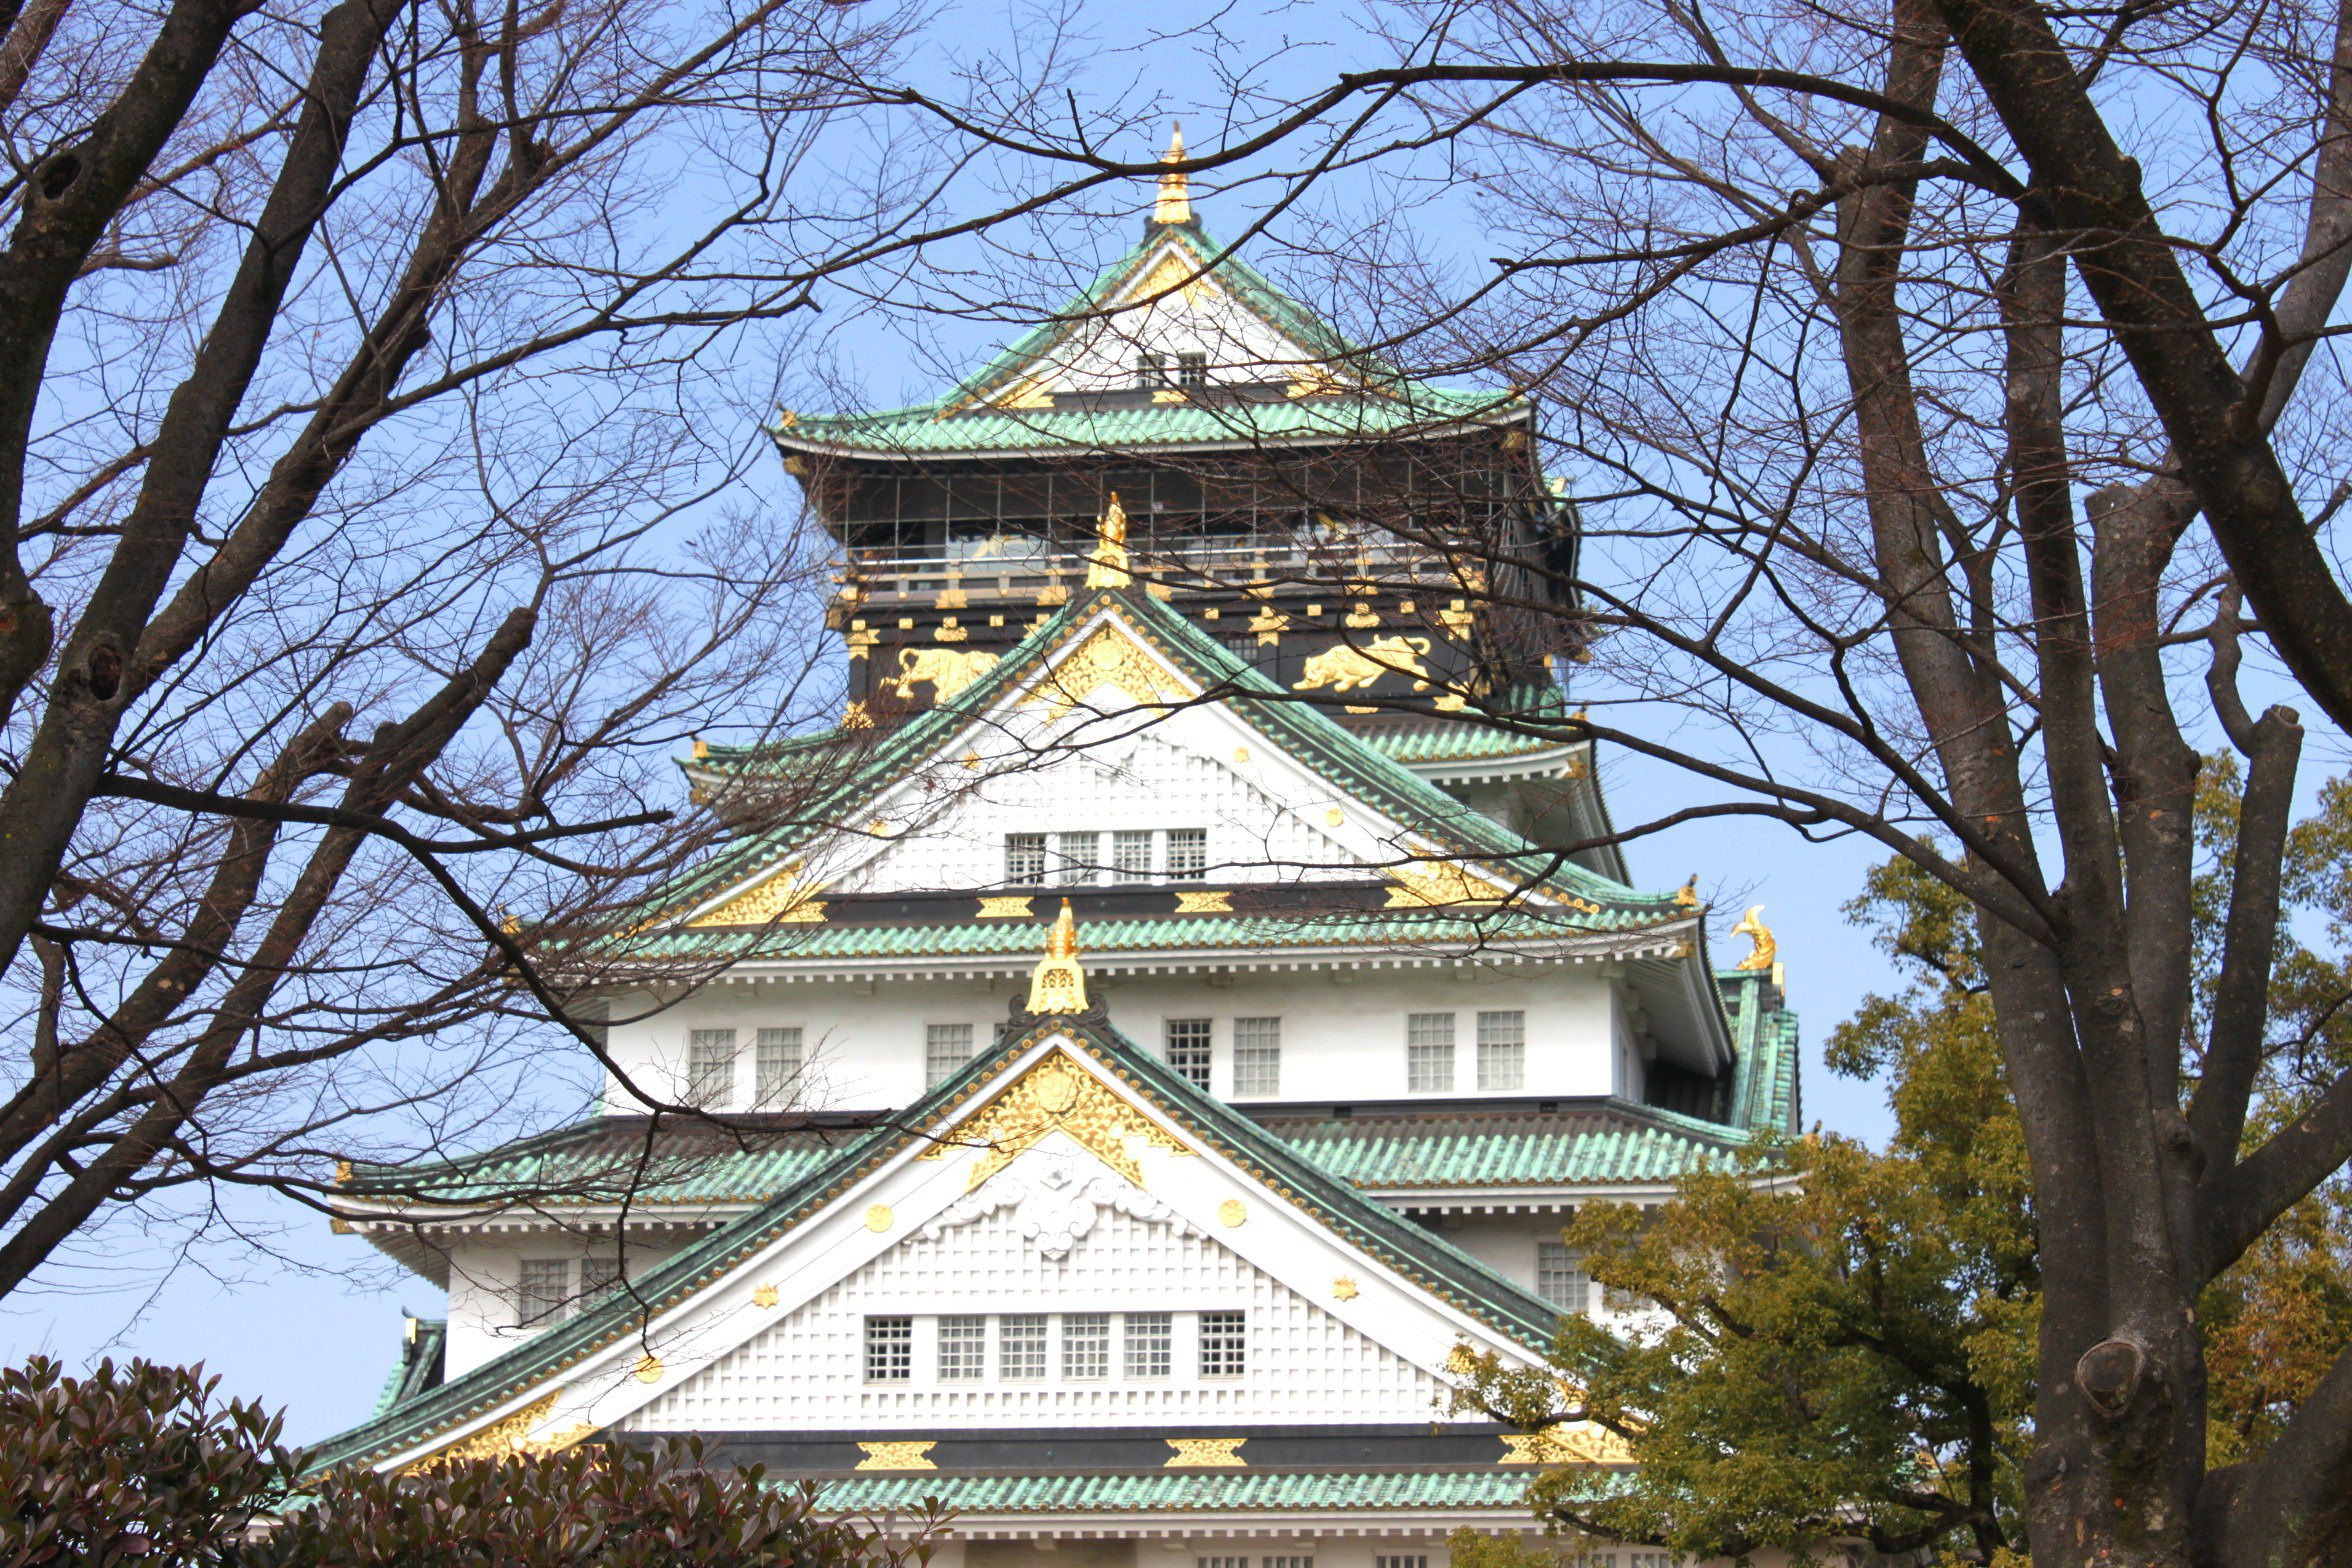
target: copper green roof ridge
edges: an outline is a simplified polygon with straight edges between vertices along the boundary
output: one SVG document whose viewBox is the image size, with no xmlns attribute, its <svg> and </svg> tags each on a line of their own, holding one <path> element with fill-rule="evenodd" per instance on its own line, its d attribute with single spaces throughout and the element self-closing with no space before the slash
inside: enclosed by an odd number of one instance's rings
<svg viewBox="0 0 2352 1568">
<path fill-rule="evenodd" d="M 396 1361 L 374 1405 L 371 1420 L 381 1418 L 397 1406 L 437 1385 L 434 1370 L 444 1352 L 446 1337 L 446 1319 L 415 1319 L 418 1324 L 414 1355 L 404 1352 Z"/>
<path fill-rule="evenodd" d="M 946 1507 L 964 1513 L 1072 1513 L 1141 1510 L 1184 1512 L 1275 1510 L 1379 1511 L 1425 1508 L 1515 1508 L 1524 1504 L 1533 1471 L 1494 1466 L 1477 1468 L 1376 1471 L 1303 1471 L 1159 1472 L 1139 1474 L 992 1475 L 930 1474 L 858 1476 L 820 1482 L 819 1507 L 829 1512 L 860 1514 L 916 1509 L 935 1497 Z M 799 1484 L 779 1476 L 775 1485 Z"/>
<path fill-rule="evenodd" d="M 969 1060 L 899 1116 L 867 1133 L 778 1195 L 662 1261 L 628 1292 L 619 1293 L 376 1419 L 327 1441 L 310 1453 L 313 1472 L 415 1446 L 484 1414 L 630 1333 L 644 1320 L 676 1307 L 818 1211 L 836 1192 L 919 1139 L 921 1127 L 954 1108 L 1041 1038 L 1058 1032 L 1088 1047 L 1118 1076 L 1141 1089 L 1173 1118 L 1184 1120 L 1288 1199 L 1306 1196 L 1327 1222 L 1431 1292 L 1540 1356 L 1557 1330 L 1557 1310 L 1476 1260 L 1313 1167 L 1274 1137 L 1144 1052 L 1105 1022 L 1049 1017 L 1022 1031 L 1006 1030 L 992 1049 Z"/>
<path fill-rule="evenodd" d="M 904 450 L 987 450 L 980 433 L 1028 437 L 998 442 L 1003 446 L 1152 444 L 1131 437 L 1152 435 L 1171 444 L 1196 444 L 1232 433 L 1186 425 L 1185 417 L 1206 411 L 1190 402 L 1134 410 L 1133 430 L 1106 428 L 1101 412 L 1072 409 L 1033 411 L 972 410 L 988 393 L 1010 381 L 1092 315 L 1169 239 L 1188 251 L 1205 275 L 1228 287 L 1243 306 L 1315 357 L 1300 364 L 1344 364 L 1365 384 L 1339 397 L 1263 406 L 1266 411 L 1285 410 L 1267 426 L 1252 429 L 1251 436 L 1318 435 L 1334 438 L 1394 435 L 1401 426 L 1385 417 L 1354 433 L 1336 424 L 1314 430 L 1337 401 L 1456 420 L 1525 412 L 1531 407 L 1517 391 L 1457 391 L 1410 378 L 1388 360 L 1361 348 L 1231 250 L 1220 247 L 1196 226 L 1164 226 L 1103 267 L 1069 300 L 935 400 L 894 409 L 797 417 L 771 431 L 780 444 L 806 446 L 859 444 Z M 876 442 L 876 435 L 899 431 L 896 442 Z"/>
</svg>

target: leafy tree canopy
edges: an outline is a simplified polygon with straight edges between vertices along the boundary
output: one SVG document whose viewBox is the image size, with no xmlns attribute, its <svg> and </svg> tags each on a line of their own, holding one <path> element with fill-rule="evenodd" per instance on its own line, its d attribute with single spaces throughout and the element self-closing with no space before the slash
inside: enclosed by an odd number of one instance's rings
<svg viewBox="0 0 2352 1568">
<path fill-rule="evenodd" d="M 2030 1449 L 2041 1269 L 2035 1204 L 1970 904 L 1910 860 L 1878 865 L 1847 909 L 1895 964 L 1902 988 L 1869 997 L 1826 1043 L 1833 1072 L 1886 1080 L 1896 1128 L 1883 1151 L 1822 1131 L 1685 1179 L 1673 1200 L 1652 1213 L 1617 1204 L 1586 1205 L 1565 1232 L 1597 1281 L 1655 1304 L 1629 1336 L 1580 1315 L 1566 1319 L 1549 1370 L 1512 1373 L 1490 1359 L 1466 1364 L 1461 1400 L 1531 1427 L 1588 1420 L 1624 1439 L 1639 1463 L 1631 1473 L 1576 1463 L 1545 1473 L 1532 1494 L 1540 1515 L 1562 1530 L 1712 1556 L 1858 1537 L 1887 1552 L 1932 1548 L 1948 1561 L 1995 1563 L 2025 1551 L 2022 1469 Z M 2199 1314 L 2210 1373 L 2210 1460 L 2216 1467 L 2258 1457 L 2352 1336 L 2352 1188 L 2340 1177 L 2313 1195 L 2205 1291 Z M 2288 888 L 2295 918 L 2276 961 L 2256 1142 L 2301 1108 L 2352 1059 L 2352 782 L 2335 781 L 2289 839 Z M 2199 794 L 2198 953 L 2218 953 L 2239 794 L 2236 767 L 2225 757 L 2207 765 Z"/>
</svg>

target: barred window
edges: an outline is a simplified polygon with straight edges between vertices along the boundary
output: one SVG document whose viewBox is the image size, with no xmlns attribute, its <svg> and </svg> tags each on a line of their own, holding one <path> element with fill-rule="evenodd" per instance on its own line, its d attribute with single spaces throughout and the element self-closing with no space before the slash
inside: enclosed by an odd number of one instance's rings
<svg viewBox="0 0 2352 1568">
<path fill-rule="evenodd" d="M 1245 1556 L 1202 1555 L 1196 1558 L 1196 1568 L 1249 1568 L 1249 1559 Z"/>
<path fill-rule="evenodd" d="M 1478 1087 L 1482 1090 L 1517 1090 L 1524 1087 L 1525 1067 L 1525 1013 L 1519 1009 L 1498 1011 L 1482 1011 L 1477 1014 L 1477 1063 Z"/>
<path fill-rule="evenodd" d="M 1537 1245 L 1536 1290 L 1542 1299 L 1567 1314 L 1584 1314 L 1590 1309 L 1590 1282 L 1580 1259 L 1562 1242 L 1544 1241 Z"/>
<path fill-rule="evenodd" d="M 621 1260 L 616 1256 L 591 1255 L 581 1260 L 580 1297 L 583 1303 L 592 1303 L 613 1292 L 623 1283 Z"/>
<path fill-rule="evenodd" d="M 1065 885 L 1092 884 L 1100 879 L 1100 833 L 1088 831 L 1059 833 L 1055 835 L 1056 881 Z"/>
<path fill-rule="evenodd" d="M 1166 835 L 1166 852 L 1165 875 L 1172 880 L 1196 880 L 1204 876 L 1207 866 L 1207 833 L 1203 828 L 1169 829 Z"/>
<path fill-rule="evenodd" d="M 526 1329 L 556 1321 L 564 1315 L 571 1301 L 571 1264 L 569 1259 L 527 1259 L 521 1260 L 517 1295 L 518 1325 Z"/>
<path fill-rule="evenodd" d="M 1119 830 L 1113 836 L 1113 870 L 1115 881 L 1126 882 L 1148 880 L 1153 870 L 1153 831 L 1146 830 Z"/>
<path fill-rule="evenodd" d="M 912 1374 L 913 1319 L 909 1316 L 868 1316 L 864 1321 L 864 1359 L 865 1377 L 868 1382 L 910 1382 Z"/>
<path fill-rule="evenodd" d="M 1374 1554 L 1374 1568 L 1428 1568 L 1429 1559 L 1426 1554 Z"/>
<path fill-rule="evenodd" d="M 1229 1378 L 1242 1376 L 1246 1369 L 1246 1314 L 1242 1311 L 1216 1311 L 1200 1313 L 1200 1336 L 1199 1340 L 1200 1374 L 1202 1378 Z"/>
<path fill-rule="evenodd" d="M 1414 1092 L 1448 1092 L 1454 1087 L 1455 1014 L 1447 1013 L 1409 1013 L 1407 1022 L 1408 1090 Z"/>
<path fill-rule="evenodd" d="M 1165 1022 L 1166 1059 L 1171 1068 L 1205 1091 L 1210 1087 L 1213 1057 L 1212 1019 L 1170 1019 Z"/>
<path fill-rule="evenodd" d="M 795 1026 L 760 1028 L 755 1035 L 755 1072 L 757 1104 L 763 1108 L 777 1108 L 788 1101 L 803 1064 L 802 1029 Z"/>
<path fill-rule="evenodd" d="M 939 1377 L 941 1381 L 979 1380 L 985 1377 L 987 1349 L 987 1317 L 974 1315 L 942 1317 L 939 1321 Z"/>
<path fill-rule="evenodd" d="M 1227 633 L 1221 640 L 1226 651 L 1246 665 L 1257 666 L 1261 655 L 1261 645 L 1255 632 Z"/>
<path fill-rule="evenodd" d="M 1278 1016 L 1234 1019 L 1234 1092 L 1238 1094 L 1278 1094 L 1280 1085 L 1281 1020 Z"/>
<path fill-rule="evenodd" d="M 973 1048 L 973 1026 L 967 1023 L 953 1024 L 931 1024 L 926 1026 L 925 1087 L 935 1086 L 954 1074 L 970 1058 Z"/>
<path fill-rule="evenodd" d="M 1124 1372 L 1132 1380 L 1169 1377 L 1172 1369 L 1173 1315 L 1167 1312 L 1125 1313 Z"/>
<path fill-rule="evenodd" d="M 687 1103 L 700 1108 L 720 1108 L 732 1100 L 737 1031 L 730 1029 L 694 1029 L 689 1036 Z"/>
<path fill-rule="evenodd" d="M 1207 356 L 1205 352 L 1187 351 L 1176 354 L 1176 382 L 1179 387 L 1200 388 L 1207 386 Z"/>
<path fill-rule="evenodd" d="M 1310 1554 L 1292 1554 L 1290 1555 L 1268 1555 L 1261 1558 L 1261 1568 L 1314 1568 L 1314 1557 Z"/>
<path fill-rule="evenodd" d="M 1047 1369 L 1048 1317 L 1042 1314 L 1004 1315 L 999 1321 L 999 1364 L 1001 1377 L 1007 1381 L 1043 1380 Z"/>
<path fill-rule="evenodd" d="M 1160 353 L 1147 351 L 1138 354 L 1136 362 L 1136 376 L 1135 385 L 1139 388 L 1153 388 L 1168 384 L 1168 356 Z"/>
<path fill-rule="evenodd" d="M 1086 1380 L 1108 1378 L 1110 1366 L 1111 1321 L 1108 1314 L 1066 1314 L 1062 1321 L 1062 1374 L 1065 1379 Z"/>
<path fill-rule="evenodd" d="M 1046 878 L 1046 836 L 1041 833 L 1016 833 L 1007 835 L 1005 851 L 1005 880 L 1008 885 L 1042 885 Z"/>
</svg>

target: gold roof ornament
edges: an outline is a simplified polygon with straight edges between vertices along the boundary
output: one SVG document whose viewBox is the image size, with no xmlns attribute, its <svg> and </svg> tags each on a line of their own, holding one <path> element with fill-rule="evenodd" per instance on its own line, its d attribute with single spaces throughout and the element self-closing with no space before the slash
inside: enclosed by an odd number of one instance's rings
<svg viewBox="0 0 2352 1568">
<path fill-rule="evenodd" d="M 1677 890 L 1674 896 L 1675 904 L 1681 908 L 1697 908 L 1701 904 L 1697 888 L 1698 876 L 1694 872 L 1684 886 Z"/>
<path fill-rule="evenodd" d="M 1086 583 L 1087 588 L 1120 588 L 1129 586 L 1132 581 L 1126 544 L 1128 532 L 1126 515 L 1115 491 L 1110 496 L 1107 509 L 1098 520 L 1098 540 L 1090 555 Z"/>
<path fill-rule="evenodd" d="M 1763 904 L 1749 907 L 1743 918 L 1733 929 L 1732 935 L 1749 935 L 1753 945 L 1751 952 L 1739 961 L 1735 968 L 1742 971 L 1771 970 L 1776 962 L 1777 944 L 1772 932 L 1760 919 Z"/>
<path fill-rule="evenodd" d="M 1179 225 L 1191 222 L 1193 217 L 1189 195 L 1188 178 L 1183 172 L 1173 170 L 1160 174 L 1152 222 L 1161 225 Z M 1160 161 L 1170 165 L 1183 163 L 1185 155 L 1180 122 L 1172 122 L 1171 140 Z"/>
<path fill-rule="evenodd" d="M 1027 1008 L 1034 1015 L 1063 1015 L 1084 1012 L 1088 1004 L 1073 915 L 1069 901 L 1065 898 L 1047 939 L 1045 954 L 1033 970 Z"/>
</svg>

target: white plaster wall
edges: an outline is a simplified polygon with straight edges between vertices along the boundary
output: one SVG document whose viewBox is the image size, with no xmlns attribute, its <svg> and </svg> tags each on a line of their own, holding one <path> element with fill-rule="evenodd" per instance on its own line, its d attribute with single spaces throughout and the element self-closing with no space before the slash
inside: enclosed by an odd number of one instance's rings
<svg viewBox="0 0 2352 1568">
<path fill-rule="evenodd" d="M 1067 339 L 1050 353 L 1047 383 L 1055 391 L 1094 391 L 1133 387 L 1137 352 L 1146 349 L 1162 353 L 1199 352 L 1207 355 L 1210 381 L 1262 381 L 1296 373 L 1311 356 L 1268 327 L 1219 286 L 1204 282 L 1167 292 L 1148 305 L 1117 311 Z M 1138 270 L 1137 286 L 1150 282 L 1162 257 L 1174 253 L 1190 270 L 1198 267 L 1189 252 L 1170 244 Z"/>
<path fill-rule="evenodd" d="M 453 1379 L 492 1359 L 554 1324 L 522 1329 L 516 1322 L 521 1259 L 565 1257 L 574 1260 L 574 1286 L 579 1281 L 579 1261 L 593 1249 L 587 1238 L 551 1232 L 536 1237 L 522 1236 L 461 1240 L 451 1244 L 444 1375 Z M 650 1271 L 673 1250 L 669 1245 L 631 1237 L 626 1262 L 632 1278 Z M 608 1237 L 593 1248 L 604 1257 L 612 1257 L 615 1245 Z"/>
<path fill-rule="evenodd" d="M 1576 1098 L 1628 1092 L 1619 1075 L 1630 1057 L 1608 966 L 1506 970 L 1466 964 L 1395 971 L 1339 971 L 1217 977 L 1092 975 L 1114 1025 L 1149 1052 L 1162 1052 L 1167 1019 L 1211 1017 L 1214 1048 L 1212 1092 L 1236 1102 L 1476 1099 L 1476 1014 L 1483 1009 L 1526 1013 L 1525 1095 Z M 721 981 L 663 1011 L 627 1022 L 643 1005 L 627 997 L 616 1003 L 609 1047 L 631 1079 L 680 1091 L 689 1037 L 694 1028 L 737 1030 L 736 1090 L 730 1105 L 748 1109 L 755 1093 L 753 1035 L 761 1027 L 798 1026 L 806 1061 L 797 1104 L 808 1109 L 881 1109 L 908 1104 L 922 1093 L 927 1024 L 969 1023 L 977 1050 L 986 1050 L 1027 981 L 921 980 L 789 984 L 749 977 Z M 1422 1010 L 1456 1013 L 1455 1089 L 1450 1093 L 1408 1091 L 1405 1018 Z M 1283 1019 L 1280 1088 L 1275 1096 L 1234 1095 L 1233 1019 L 1265 1016 Z M 640 1107 L 615 1080 L 608 1091 L 607 1107 L 617 1111 Z"/>
<path fill-rule="evenodd" d="M 1146 1425 L 1224 1419 L 1254 1422 L 1421 1421 L 1441 1416 L 1447 1389 L 1441 1380 L 1367 1337 L 1207 1235 L 1106 1209 L 1067 1258 L 1047 1258 L 1023 1233 L 1023 1215 L 1008 1208 L 950 1229 L 933 1239 L 904 1241 L 647 1405 L 626 1424 L 648 1431 L 843 1428 L 870 1430 L 1028 1425 Z M 1120 1312 L 1137 1307 L 1176 1315 L 1170 1376 L 1140 1380 L 1124 1377 L 1116 1324 L 1109 1377 L 1071 1382 L 1060 1375 L 1058 1322 L 1043 1380 L 1001 1380 L 992 1347 L 988 1377 L 968 1382 L 938 1379 L 936 1321 L 941 1314 Z M 1248 1367 L 1241 1377 L 1208 1379 L 1198 1376 L 1197 1313 L 1234 1308 L 1248 1314 Z M 902 1313 L 915 1318 L 911 1379 L 869 1383 L 862 1372 L 865 1316 Z"/>
</svg>

